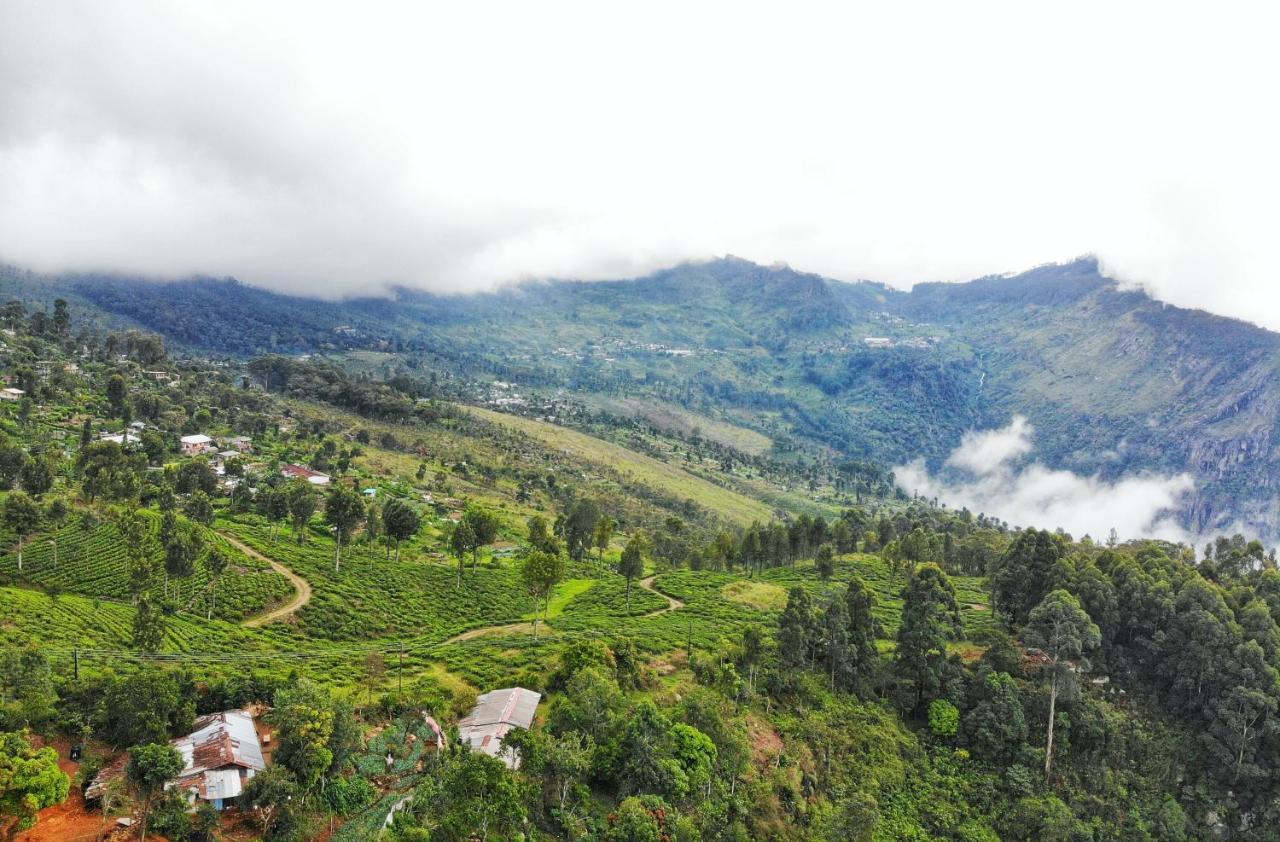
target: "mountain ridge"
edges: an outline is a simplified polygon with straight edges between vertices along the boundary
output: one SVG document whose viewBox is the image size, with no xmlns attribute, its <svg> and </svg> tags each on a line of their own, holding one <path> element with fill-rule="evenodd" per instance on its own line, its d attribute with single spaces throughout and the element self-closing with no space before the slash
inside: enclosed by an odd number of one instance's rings
<svg viewBox="0 0 1280 842">
<path fill-rule="evenodd" d="M 90 276 L 41 276 L 0 271 L 0 291 L 64 293 L 108 323 L 146 327 L 182 345 L 240 356 L 262 353 L 343 353 L 364 349 L 392 352 L 398 364 L 443 368 L 461 376 L 499 378 L 581 392 L 658 397 L 696 410 L 724 412 L 780 442 L 808 443 L 839 455 L 898 464 L 920 456 L 938 468 L 968 429 L 1001 426 L 1018 413 L 1035 427 L 1036 458 L 1050 466 L 1111 479 L 1141 471 L 1193 473 L 1197 489 L 1179 517 L 1193 534 L 1239 525 L 1266 536 L 1280 536 L 1274 501 L 1280 459 L 1272 454 L 1280 423 L 1280 335 L 1241 320 L 1169 305 L 1104 275 L 1092 257 L 961 283 L 923 283 L 906 292 L 868 281 L 848 282 L 735 258 L 683 263 L 643 277 L 610 281 L 537 281 L 469 295 L 444 295 L 401 289 L 391 297 L 332 302 L 281 295 L 227 279 L 148 282 Z"/>
</svg>

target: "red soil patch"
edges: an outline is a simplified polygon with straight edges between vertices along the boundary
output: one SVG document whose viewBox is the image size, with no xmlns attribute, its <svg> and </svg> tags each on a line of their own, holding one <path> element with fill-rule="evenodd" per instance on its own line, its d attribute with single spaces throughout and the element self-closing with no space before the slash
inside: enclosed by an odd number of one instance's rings
<svg viewBox="0 0 1280 842">
<path fill-rule="evenodd" d="M 749 715 L 747 719 L 747 728 L 753 762 L 762 768 L 773 764 L 784 749 L 784 744 L 780 735 L 765 721 L 753 715 Z"/>
<path fill-rule="evenodd" d="M 22 842 L 85 842 L 96 839 L 101 828 L 101 814 L 86 812 L 82 791 L 73 783 L 67 800 L 61 804 L 42 810 L 39 814 L 37 824 L 30 830 L 19 834 L 16 839 Z M 66 741 L 60 740 L 51 745 L 58 751 L 60 768 L 74 781 L 79 769 L 79 764 L 68 759 L 69 745 Z"/>
<path fill-rule="evenodd" d="M 659 676 L 669 676 L 686 667 L 688 663 L 687 655 L 681 650 L 653 657 L 646 664 L 647 668 Z"/>
</svg>

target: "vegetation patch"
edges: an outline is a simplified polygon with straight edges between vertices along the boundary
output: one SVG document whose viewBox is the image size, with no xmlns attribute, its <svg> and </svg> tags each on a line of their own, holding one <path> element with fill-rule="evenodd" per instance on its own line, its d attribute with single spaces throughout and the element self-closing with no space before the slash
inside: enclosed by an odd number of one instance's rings
<svg viewBox="0 0 1280 842">
<path fill-rule="evenodd" d="M 642 418 L 660 428 L 672 430 L 687 436 L 700 436 L 716 443 L 753 455 L 760 455 L 768 452 L 773 446 L 772 440 L 767 436 L 754 430 L 704 416 L 666 402 L 628 398 L 614 399 L 598 398 L 598 402 L 605 408 L 620 414 Z"/>
<path fill-rule="evenodd" d="M 597 465 L 601 465 L 684 499 L 692 499 L 730 521 L 744 525 L 756 520 L 768 520 L 773 512 L 763 503 L 694 475 L 683 469 L 579 432 L 541 421 L 474 407 L 466 407 L 468 412 L 496 424 L 519 430 L 537 439 Z"/>
<path fill-rule="evenodd" d="M 590 578 L 567 579 L 558 585 L 548 601 L 545 614 L 545 619 L 553 619 L 559 617 L 570 603 L 587 592 L 596 584 L 597 580 Z"/>
<path fill-rule="evenodd" d="M 780 611 L 786 605 L 787 591 L 782 586 L 765 582 L 748 580 L 739 580 L 725 585 L 722 589 L 723 595 L 729 600 L 743 604 L 760 611 Z"/>
</svg>

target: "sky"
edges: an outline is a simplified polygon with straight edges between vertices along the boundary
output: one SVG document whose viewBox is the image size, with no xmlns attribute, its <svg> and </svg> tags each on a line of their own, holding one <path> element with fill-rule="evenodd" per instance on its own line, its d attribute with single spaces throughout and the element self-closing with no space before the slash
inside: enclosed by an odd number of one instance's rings
<svg viewBox="0 0 1280 842">
<path fill-rule="evenodd" d="M 1260 4 L 984 4 L 518 3 L 388 4 L 129 2 L 0 2 L 0 260 L 43 271 L 111 271 L 158 277 L 221 275 L 284 291 L 334 297 L 403 285 L 460 292 L 538 276 L 593 279 L 634 276 L 684 260 L 731 254 L 849 280 L 868 278 L 903 287 L 926 280 L 962 280 L 1095 253 L 1110 274 L 1178 305 L 1200 307 L 1280 329 L 1280 293 L 1272 267 L 1280 178 L 1274 13 Z"/>
<path fill-rule="evenodd" d="M 1195 545 L 1197 538 L 1178 525 L 1175 514 L 1195 487 L 1189 474 L 1161 475 L 1152 473 L 1136 474 L 1111 481 L 1050 468 L 1034 460 L 1034 429 L 1024 416 L 1014 416 L 1006 427 L 966 433 L 946 462 L 947 471 L 931 474 L 922 459 L 894 468 L 895 481 L 906 491 L 943 502 L 955 509 L 968 508 L 972 513 L 994 515 L 1015 527 L 1048 526 L 1063 529 L 1079 540 L 1087 534 L 1096 541 L 1107 541 L 1113 528 L 1120 540 L 1155 538 Z"/>
</svg>

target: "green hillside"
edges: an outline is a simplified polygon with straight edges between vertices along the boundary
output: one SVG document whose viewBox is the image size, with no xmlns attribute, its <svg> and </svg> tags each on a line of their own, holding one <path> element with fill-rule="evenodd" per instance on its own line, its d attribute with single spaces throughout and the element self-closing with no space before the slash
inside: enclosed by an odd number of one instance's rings
<svg viewBox="0 0 1280 842">
<path fill-rule="evenodd" d="M 600 467 L 606 467 L 628 477 L 633 477 L 642 484 L 665 492 L 679 499 L 692 499 L 733 523 L 744 526 L 754 520 L 769 519 L 771 510 L 757 501 L 694 476 L 679 468 L 608 442 L 555 425 L 469 406 L 467 411 L 491 422 L 516 429 L 567 455 L 576 456 Z"/>
<path fill-rule="evenodd" d="M 1052 430 L 1056 382 L 1102 346 L 1056 355 L 1051 346 L 1096 334 L 1097 316 L 1069 324 L 1051 311 L 1121 294 L 1074 271 L 913 293 L 917 313 L 890 291 L 725 260 L 615 285 L 553 284 L 446 302 L 406 294 L 401 312 L 373 302 L 314 306 L 274 348 L 310 343 L 342 305 L 359 317 L 314 352 L 218 358 L 134 329 L 96 333 L 69 307 L 4 306 L 1 358 L 13 389 L 0 411 L 0 770 L 15 759 L 39 775 L 0 777 L 0 788 L 46 787 L 46 800 L 0 799 L 0 822 L 101 827 L 112 816 L 65 796 L 58 759 L 87 781 L 103 764 L 136 771 L 205 713 L 250 708 L 273 730 L 271 763 L 223 815 L 133 787 L 109 791 L 107 806 L 166 839 L 476 840 L 1059 840 L 1272 839 L 1280 678 L 1280 575 L 1262 543 L 1223 537 L 1202 550 L 1152 541 L 1105 545 L 906 498 L 877 457 L 936 450 L 1013 391 L 975 346 L 983 319 L 1014 338 L 1012 295 L 1029 315 L 1015 334 L 1056 370 L 1021 369 Z M 459 744 L 477 695 L 514 686 L 541 694 L 534 718 L 502 736 L 519 769 Z M 254 291 L 237 306 L 260 305 L 237 340 L 248 348 L 283 300 Z M 63 279 L 101 303 L 131 288 Z M 237 284 L 191 282 L 194 294 L 239 296 Z M 450 742 L 440 750 L 423 712 L 438 720 Z M 1134 391 L 1135 406 L 1157 412 L 1154 392 Z M 373 326 L 396 338 L 360 348 Z M 73 743 L 86 748 L 78 769 L 66 755 Z M 858 330 L 899 345 L 869 347 Z M 942 327 L 942 310 L 972 308 Z"/>
<path fill-rule="evenodd" d="M 1165 305 L 1103 277 L 1094 260 L 1042 267 L 1017 276 L 980 279 L 967 284 L 921 284 L 907 294 L 865 281 L 852 284 L 731 258 L 679 266 L 638 280 L 530 283 L 487 294 L 439 297 L 402 289 L 395 300 L 311 301 L 280 296 L 228 281 L 193 281 L 145 286 L 123 278 L 41 277 L 10 270 L 0 277 L 0 287 L 25 299 L 46 302 L 60 293 L 100 324 L 145 325 L 180 345 L 228 354 L 320 352 L 375 376 L 429 371 L 480 401 L 489 399 L 486 380 L 509 382 L 538 400 L 575 399 L 585 412 L 628 418 L 687 437 L 695 434 L 756 459 L 849 458 L 892 466 L 923 455 L 935 468 L 968 429 L 1004 425 L 1014 413 L 1028 417 L 1036 428 L 1037 457 L 1049 466 L 1110 478 L 1141 471 L 1191 472 L 1197 484 L 1179 518 L 1194 533 L 1243 524 L 1269 537 L 1277 533 L 1270 437 L 1278 422 L 1277 337 L 1244 323 Z"/>
<path fill-rule="evenodd" d="M 0 575 L 12 581 L 31 583 L 49 591 L 78 593 L 120 600 L 129 597 L 131 587 L 121 536 L 113 523 L 99 521 L 93 514 L 85 513 L 61 528 L 42 533 L 25 551 L 23 569 L 19 572 L 16 556 L 11 553 L 0 559 Z M 195 575 L 185 579 L 179 588 L 175 588 L 175 599 L 185 610 L 231 620 L 243 619 L 283 600 L 291 590 L 287 582 L 263 562 L 240 552 L 215 533 L 205 531 L 205 540 L 227 558 L 230 573 L 213 583 L 203 559 L 197 561 Z M 162 550 L 156 546 L 154 569 L 147 591 L 155 598 L 162 598 L 164 592 Z"/>
</svg>

